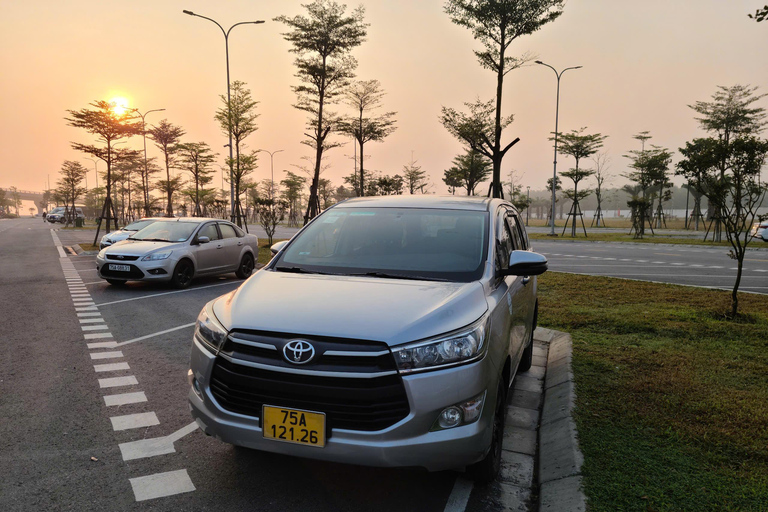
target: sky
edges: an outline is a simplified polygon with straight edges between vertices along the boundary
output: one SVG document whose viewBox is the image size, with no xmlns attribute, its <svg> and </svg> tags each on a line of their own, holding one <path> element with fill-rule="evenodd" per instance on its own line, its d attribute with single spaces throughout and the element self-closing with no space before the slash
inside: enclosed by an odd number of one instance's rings
<svg viewBox="0 0 768 512">
<path fill-rule="evenodd" d="M 84 109 L 93 101 L 123 97 L 138 110 L 166 109 L 146 116 L 150 125 L 164 118 L 186 130 L 184 141 L 209 143 L 224 164 L 227 138 L 213 118 L 226 91 L 224 36 L 212 22 L 182 14 L 184 8 L 216 20 L 226 28 L 240 21 L 265 20 L 265 24 L 237 26 L 230 35 L 230 79 L 245 81 L 258 103 L 258 130 L 245 141 L 251 149 L 283 150 L 274 155 L 275 180 L 283 179 L 285 170 L 300 173 L 299 166 L 312 167 L 312 150 L 303 144 L 307 114 L 294 108 L 295 59 L 282 35 L 287 27 L 273 20 L 275 16 L 305 14 L 299 0 L 148 1 L 76 0 L 0 0 L 0 186 L 39 191 L 55 184 L 64 160 L 78 160 L 90 169 L 87 186 L 94 187 L 94 162 L 70 148 L 70 142 L 91 143 L 95 140 L 83 130 L 67 126 L 66 111 Z M 562 17 L 512 44 L 512 55 L 528 53 L 558 69 L 582 65 L 582 69 L 567 71 L 561 78 L 559 124 L 561 133 L 586 126 L 587 132 L 608 135 L 604 148 L 611 160 L 609 187 L 626 183 L 627 159 L 621 156 L 640 145 L 631 135 L 650 130 L 652 143 L 675 150 L 702 133 L 688 104 L 709 99 L 719 85 L 750 84 L 768 93 L 768 22 L 758 23 L 746 16 L 765 3 L 761 0 L 568 0 Z M 378 79 L 386 92 L 382 110 L 397 112 L 397 131 L 382 142 L 366 144 L 366 168 L 394 176 L 414 159 L 428 175 L 434 193 L 447 193 L 442 174 L 464 149 L 439 123 L 441 106 L 460 108 L 466 102 L 494 97 L 496 76 L 479 66 L 472 51 L 480 47 L 467 30 L 450 22 L 442 0 L 369 0 L 347 3 L 349 10 L 363 4 L 368 28 L 367 40 L 352 53 L 358 62 L 357 79 Z M 522 139 L 503 159 L 502 178 L 513 172 L 521 185 L 541 190 L 552 175 L 552 143 L 547 139 L 554 130 L 557 80 L 554 71 L 533 63 L 508 73 L 504 86 L 503 114 L 516 116 L 502 140 Z M 328 151 L 324 175 L 337 187 L 353 170 L 353 144 Z M 270 178 L 270 157 L 262 152 L 253 179 Z M 565 170 L 573 161 L 560 154 L 557 170 Z M 127 145 L 140 150 L 143 140 L 135 136 Z M 149 157 L 161 154 L 149 143 Z M 759 104 L 768 109 L 768 97 Z"/>
</svg>

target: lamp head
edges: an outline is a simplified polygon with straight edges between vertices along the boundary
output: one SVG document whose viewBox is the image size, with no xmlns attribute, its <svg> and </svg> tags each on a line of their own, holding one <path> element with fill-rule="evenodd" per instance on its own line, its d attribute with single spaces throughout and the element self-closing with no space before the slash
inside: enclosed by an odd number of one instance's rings
<svg viewBox="0 0 768 512">
<path fill-rule="evenodd" d="M 185 14 L 194 16 L 195 15 L 192 11 L 188 10 L 183 10 L 184 15 Z"/>
<path fill-rule="evenodd" d="M 535 63 L 538 64 L 543 64 L 543 62 L 539 60 L 536 60 Z"/>
</svg>

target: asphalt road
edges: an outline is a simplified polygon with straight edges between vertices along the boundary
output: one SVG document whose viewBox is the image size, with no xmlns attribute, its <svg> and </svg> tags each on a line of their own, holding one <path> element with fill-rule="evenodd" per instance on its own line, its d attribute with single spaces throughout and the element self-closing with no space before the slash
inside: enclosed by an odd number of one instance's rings
<svg viewBox="0 0 768 512">
<path fill-rule="evenodd" d="M 126 287 L 113 287 L 97 277 L 93 256 L 67 254 L 66 246 L 90 240 L 87 231 L 54 230 L 38 218 L 0 221 L 0 290 L 6 315 L 0 357 L 0 511 L 58 510 L 145 510 L 382 511 L 472 511 L 499 510 L 491 489 L 468 486 L 459 473 L 367 468 L 287 457 L 237 448 L 205 436 L 192 421 L 187 404 L 187 373 L 193 324 L 204 303 L 237 287 L 241 282 L 232 275 L 196 280 L 189 289 L 179 292 L 164 286 L 131 283 Z"/>
<path fill-rule="evenodd" d="M 603 276 L 732 290 L 737 273 L 735 260 L 730 259 L 727 247 L 716 247 L 662 244 L 650 244 L 579 242 L 562 239 L 558 240 L 532 240 L 533 249 L 547 256 L 550 270 L 554 271 Z M 745 258 L 740 291 L 768 294 L 768 243 L 757 241 L 750 244 Z"/>
</svg>

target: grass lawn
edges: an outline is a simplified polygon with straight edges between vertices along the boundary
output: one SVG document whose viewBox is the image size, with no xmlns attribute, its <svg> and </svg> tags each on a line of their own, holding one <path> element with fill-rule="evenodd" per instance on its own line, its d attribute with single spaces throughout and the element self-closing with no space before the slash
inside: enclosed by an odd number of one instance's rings
<svg viewBox="0 0 768 512">
<path fill-rule="evenodd" d="M 572 334 L 577 398 L 575 417 L 585 461 L 583 468 L 585 490 L 591 511 L 768 511 L 768 296 L 745 294 L 740 297 L 741 320 L 734 322 L 723 320 L 723 312 L 728 311 L 730 292 L 548 272 L 539 278 L 540 325 Z"/>
<path fill-rule="evenodd" d="M 270 250 L 271 245 L 268 243 L 268 238 L 264 237 L 259 239 L 259 252 L 257 262 L 258 263 L 265 265 L 270 261 L 272 256 Z M 272 245 L 273 244 L 286 239 L 273 239 Z"/>
</svg>

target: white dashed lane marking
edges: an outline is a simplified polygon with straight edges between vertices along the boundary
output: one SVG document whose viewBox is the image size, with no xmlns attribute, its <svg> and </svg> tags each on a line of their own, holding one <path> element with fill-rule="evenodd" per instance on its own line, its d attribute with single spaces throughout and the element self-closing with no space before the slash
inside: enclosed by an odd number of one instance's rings
<svg viewBox="0 0 768 512">
<path fill-rule="evenodd" d="M 196 490 L 187 473 L 186 469 L 162 473 L 142 477 L 129 479 L 133 489 L 136 501 L 142 501 Z"/>
<path fill-rule="evenodd" d="M 118 406 L 138 403 L 147 402 L 147 398 L 144 392 L 132 392 L 126 393 L 111 395 L 103 396 L 106 406 Z"/>
<path fill-rule="evenodd" d="M 60 259 L 61 264 L 75 310 L 85 341 L 113 338 L 109 328 L 82 282 L 78 271 L 64 253 Z M 195 490 L 186 469 L 161 473 L 129 479 L 137 502 Z M 174 442 L 197 429 L 197 424 L 193 423 L 168 436 L 118 444 L 124 461 L 175 453 Z M 116 341 L 97 341 L 86 344 L 91 360 L 116 360 L 124 357 L 123 351 L 98 349 L 113 349 L 119 346 L 180 329 L 191 327 L 192 323 L 118 344 Z M 160 425 L 156 412 L 151 411 L 110 417 L 113 431 L 123 431 Z M 109 407 L 144 403 L 148 401 L 144 391 L 133 391 L 103 396 L 105 405 Z M 103 389 L 137 386 L 138 382 L 134 375 L 98 379 L 99 387 Z M 128 362 L 119 361 L 92 365 L 96 373 L 130 371 Z M 168 292 L 112 302 L 111 304 L 180 292 Z M 61 242 L 52 230 L 53 240 L 62 255 Z M 209 286 L 209 287 L 235 283 L 229 282 Z"/>
<path fill-rule="evenodd" d="M 112 424 L 113 430 L 118 431 L 153 426 L 159 424 L 159 420 L 154 412 L 148 412 L 146 413 L 138 413 L 111 417 L 110 420 Z"/>
</svg>

